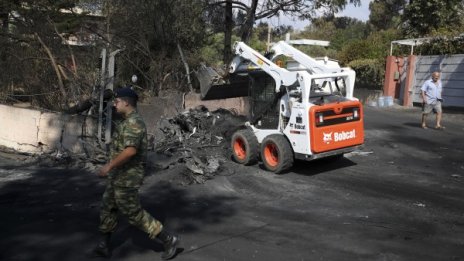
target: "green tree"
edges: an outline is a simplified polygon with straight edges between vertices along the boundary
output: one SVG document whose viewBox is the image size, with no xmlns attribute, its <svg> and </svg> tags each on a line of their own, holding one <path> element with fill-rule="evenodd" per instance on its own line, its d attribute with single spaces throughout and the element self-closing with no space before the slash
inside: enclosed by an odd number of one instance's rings
<svg viewBox="0 0 464 261">
<path fill-rule="evenodd" d="M 319 18 L 313 19 L 310 25 L 306 26 L 304 30 L 299 34 L 295 37 L 302 38 L 312 39 L 319 40 L 323 40 L 330 41 L 335 38 L 334 37 L 337 31 L 335 24 L 332 19 L 327 19 L 326 17 L 323 17 Z"/>
<path fill-rule="evenodd" d="M 369 22 L 373 25 L 375 29 L 380 30 L 384 30 L 389 28 L 396 27 L 400 24 L 400 16 L 404 9 L 407 3 L 407 0 L 375 0 L 369 3 L 370 16 L 369 14 Z"/>
<path fill-rule="evenodd" d="M 371 59 L 384 60 L 389 53 L 391 41 L 396 40 L 399 36 L 399 32 L 395 29 L 391 29 L 383 31 L 377 31 L 370 34 L 367 38 L 363 39 L 359 39 L 348 44 L 344 46 L 339 54 L 338 58 L 343 64 L 347 64 L 354 60 L 367 59 Z"/>
<path fill-rule="evenodd" d="M 383 86 L 383 80 L 385 68 L 385 58 L 389 53 L 391 41 L 399 38 L 399 30 L 394 29 L 385 30 L 372 32 L 367 38 L 354 41 L 344 46 L 339 54 L 339 59 L 343 65 L 353 68 L 356 72 L 356 86 L 361 88 L 376 89 L 381 89 Z"/>
<path fill-rule="evenodd" d="M 326 40 L 331 42 L 329 49 L 334 51 L 328 51 L 326 55 L 330 54 L 332 57 L 337 50 L 341 50 L 345 45 L 351 42 L 366 38 L 370 32 L 367 23 L 358 20 L 354 18 L 346 17 L 341 17 L 328 16 L 314 19 L 313 20 L 311 25 L 306 27 L 305 30 L 296 36 L 298 38 L 303 38 L 319 40 Z M 320 49 L 317 53 L 321 53 Z"/>
<path fill-rule="evenodd" d="M 334 23 L 336 30 L 331 40 L 331 47 L 337 50 L 340 50 L 347 44 L 358 39 L 363 39 L 367 37 L 370 33 L 370 29 L 367 23 L 354 18 L 346 17 L 334 17 Z"/>
<path fill-rule="evenodd" d="M 410 37 L 421 37 L 429 35 L 441 28 L 445 28 L 448 30 L 452 30 L 461 29 L 463 25 L 464 3 L 459 0 L 450 0 L 446 1 L 438 0 L 415 0 L 410 2 L 410 4 L 406 6 L 404 13 L 402 17 L 403 23 L 403 29 L 406 35 Z"/>
<path fill-rule="evenodd" d="M 209 5 L 215 6 L 219 5 L 224 6 L 226 15 L 231 13 L 230 9 L 238 10 L 238 18 L 235 22 L 239 27 L 239 33 L 242 41 L 247 42 L 252 38 L 252 33 L 255 23 L 261 19 L 274 17 L 283 14 L 296 16 L 302 19 L 309 19 L 320 14 L 321 11 L 326 14 L 334 14 L 341 10 L 349 3 L 360 4 L 360 0 L 264 0 L 260 4 L 258 0 L 245 1 L 217 0 L 210 0 Z M 231 33 L 232 27 L 230 24 L 226 24 L 224 34 L 227 40 L 231 38 L 229 36 Z M 226 23 L 233 23 L 229 18 Z M 230 46 L 230 43 L 225 43 L 224 46 Z M 229 55 L 224 54 L 224 58 Z M 228 49 L 223 52 L 227 53 Z"/>
<path fill-rule="evenodd" d="M 251 35 L 253 24 L 254 26 L 255 21 L 265 18 L 269 18 L 283 14 L 291 15 L 299 17 L 301 19 L 310 19 L 317 16 L 322 12 L 326 15 L 332 15 L 344 9 L 348 3 L 353 3 L 356 5 L 360 4 L 360 0 L 284 0 L 272 0 L 264 1 L 260 9 L 258 5 L 258 0 L 252 0 L 249 7 L 245 8 L 247 15 L 244 23 L 241 29 L 241 39 L 246 42 Z"/>
<path fill-rule="evenodd" d="M 451 32 L 445 31 L 447 32 L 437 32 L 437 36 L 434 37 L 417 48 L 417 52 L 419 52 L 423 55 L 443 55 L 460 54 L 464 54 L 464 36 L 454 33 L 456 32 Z"/>
</svg>

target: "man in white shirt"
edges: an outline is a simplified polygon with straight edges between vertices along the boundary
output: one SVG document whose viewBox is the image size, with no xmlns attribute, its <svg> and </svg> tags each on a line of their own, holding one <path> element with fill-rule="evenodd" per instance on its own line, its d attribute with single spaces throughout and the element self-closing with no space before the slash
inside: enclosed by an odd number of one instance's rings
<svg viewBox="0 0 464 261">
<path fill-rule="evenodd" d="M 442 89 L 442 84 L 440 80 L 440 73 L 436 71 L 432 73 L 432 79 L 426 81 L 421 88 L 421 92 L 423 101 L 422 124 L 422 129 L 427 129 L 426 119 L 429 113 L 435 110 L 436 114 L 436 120 L 435 129 L 445 129 L 441 124 L 442 112 L 442 95 L 441 97 Z"/>
</svg>

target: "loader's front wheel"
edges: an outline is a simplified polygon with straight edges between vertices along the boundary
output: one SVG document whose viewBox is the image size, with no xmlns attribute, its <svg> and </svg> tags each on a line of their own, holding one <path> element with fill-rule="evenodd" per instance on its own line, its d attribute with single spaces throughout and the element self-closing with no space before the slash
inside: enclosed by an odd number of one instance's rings
<svg viewBox="0 0 464 261">
<path fill-rule="evenodd" d="M 231 140 L 232 155 L 235 161 L 241 164 L 247 165 L 251 165 L 257 162 L 258 158 L 258 147 L 259 145 L 256 137 L 252 131 L 248 129 L 243 129 L 234 133 Z"/>
<path fill-rule="evenodd" d="M 289 169 L 293 164 L 294 159 L 293 155 L 293 151 L 290 144 L 286 138 L 282 135 L 274 134 L 270 135 L 263 140 L 261 147 L 261 157 L 263 162 L 266 169 L 271 171 L 275 173 L 281 173 Z"/>
</svg>

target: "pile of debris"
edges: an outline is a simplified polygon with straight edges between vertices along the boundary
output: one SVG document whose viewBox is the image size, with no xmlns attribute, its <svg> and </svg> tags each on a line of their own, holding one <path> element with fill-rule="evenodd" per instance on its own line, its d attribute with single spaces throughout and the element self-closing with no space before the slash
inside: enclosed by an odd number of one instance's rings
<svg viewBox="0 0 464 261">
<path fill-rule="evenodd" d="M 162 118 L 157 122 L 155 133 L 149 133 L 149 148 L 148 170 L 168 170 L 175 173 L 175 180 L 183 185 L 194 184 L 200 184 L 220 173 L 234 173 L 224 167 L 224 163 L 231 161 L 230 146 L 230 139 L 234 132 L 246 121 L 246 117 L 239 116 L 232 111 L 221 109 L 211 112 L 201 106 L 194 109 L 190 109 L 171 118 Z M 85 153 L 78 154 L 65 151 L 57 151 L 35 155 L 29 155 L 23 160 L 23 164 L 34 166 L 49 167 L 63 166 L 84 169 L 91 172 L 96 172 L 108 160 L 106 151 L 101 148 L 97 142 L 88 142 Z"/>
<path fill-rule="evenodd" d="M 222 109 L 210 112 L 205 107 L 201 106 L 194 109 L 190 109 L 171 118 L 163 118 L 158 121 L 156 131 L 150 141 L 151 146 L 150 150 L 155 152 L 151 156 L 155 168 L 160 169 L 166 169 L 179 164 L 184 164 L 188 171 L 181 173 L 184 177 L 186 184 L 199 183 L 203 183 L 221 171 L 221 167 L 224 162 L 230 160 L 229 140 L 236 129 L 241 126 L 246 119 L 242 116 L 238 116 L 233 112 Z"/>
</svg>

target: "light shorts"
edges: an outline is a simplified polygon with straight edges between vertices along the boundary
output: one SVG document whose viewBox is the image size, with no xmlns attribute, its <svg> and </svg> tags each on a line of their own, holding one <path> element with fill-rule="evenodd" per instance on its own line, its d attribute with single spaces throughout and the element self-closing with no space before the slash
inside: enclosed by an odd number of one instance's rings
<svg viewBox="0 0 464 261">
<path fill-rule="evenodd" d="M 423 111 L 423 114 L 428 114 L 432 112 L 433 111 L 437 113 L 441 113 L 442 111 L 441 101 L 437 101 L 433 104 L 424 104 L 422 111 Z"/>
</svg>

